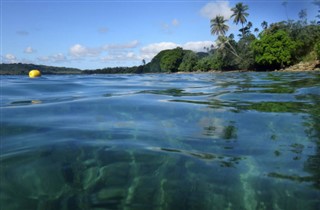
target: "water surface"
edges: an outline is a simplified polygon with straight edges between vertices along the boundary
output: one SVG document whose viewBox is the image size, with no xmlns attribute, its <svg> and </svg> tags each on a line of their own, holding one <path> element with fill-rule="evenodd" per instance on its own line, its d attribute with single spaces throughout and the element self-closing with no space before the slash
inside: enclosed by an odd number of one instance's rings
<svg viewBox="0 0 320 210">
<path fill-rule="evenodd" d="M 148 210 L 153 209 L 181 209 L 210 210 L 214 209 L 259 210 L 279 209 L 283 210 L 320 209 L 320 73 L 273 73 L 178 74 L 52 76 L 30 79 L 25 76 L 1 76 L 1 132 L 0 209 L 7 210 L 106 209 Z"/>
</svg>

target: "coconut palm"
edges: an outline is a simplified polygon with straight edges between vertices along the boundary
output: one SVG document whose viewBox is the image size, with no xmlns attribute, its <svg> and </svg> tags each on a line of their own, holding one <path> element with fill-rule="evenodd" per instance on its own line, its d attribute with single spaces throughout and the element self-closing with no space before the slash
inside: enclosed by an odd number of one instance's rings
<svg viewBox="0 0 320 210">
<path fill-rule="evenodd" d="M 264 30 L 268 28 L 268 23 L 265 21 L 264 20 L 261 24 L 261 26 Z"/>
<path fill-rule="evenodd" d="M 244 32 L 243 27 L 244 29 L 244 23 L 248 22 L 246 18 L 249 14 L 245 11 L 249 9 L 247 5 L 245 5 L 242 3 L 237 3 L 234 8 L 230 9 L 234 12 L 233 13 L 231 17 L 234 17 L 234 23 L 238 24 L 240 22 L 242 26 L 242 36 L 244 36 Z"/>
<path fill-rule="evenodd" d="M 257 35 L 259 32 L 259 28 L 255 28 L 254 31 Z"/>
<path fill-rule="evenodd" d="M 211 34 L 214 35 L 218 35 L 218 41 L 217 39 L 218 44 L 218 48 L 223 49 L 221 48 L 225 48 L 225 44 L 229 46 L 229 51 L 237 57 L 240 58 L 234 47 L 230 44 L 229 39 L 225 35 L 229 28 L 229 26 L 224 23 L 227 21 L 223 16 L 218 15 L 213 19 L 210 21 L 211 25 Z"/>
<path fill-rule="evenodd" d="M 229 26 L 224 23 L 227 21 L 223 16 L 217 15 L 219 16 L 217 16 L 213 19 L 210 21 L 211 25 L 211 34 L 213 35 L 217 34 L 215 35 L 220 35 L 224 36 L 227 31 L 228 31 L 229 27 Z"/>
<path fill-rule="evenodd" d="M 237 36 L 242 37 L 249 35 L 251 32 L 250 30 L 252 26 L 252 22 L 249 21 L 247 25 L 239 30 L 242 34 L 241 36 L 240 34 Z"/>
<path fill-rule="evenodd" d="M 299 17 L 304 24 L 307 24 L 307 9 L 303 9 L 298 13 Z"/>
</svg>

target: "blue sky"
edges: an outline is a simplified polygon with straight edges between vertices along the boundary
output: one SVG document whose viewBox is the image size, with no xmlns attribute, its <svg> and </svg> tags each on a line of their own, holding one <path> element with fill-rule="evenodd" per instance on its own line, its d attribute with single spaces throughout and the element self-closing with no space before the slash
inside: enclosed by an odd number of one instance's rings
<svg viewBox="0 0 320 210">
<path fill-rule="evenodd" d="M 88 0 L 69 1 L 65 0 L 1 0 L 1 63 L 30 63 L 57 66 L 73 67 L 83 69 L 94 69 L 107 67 L 141 65 L 143 58 L 148 62 L 161 50 L 174 48 L 178 46 L 196 51 L 202 51 L 204 47 L 213 44 L 217 37 L 210 34 L 210 19 L 219 14 L 228 18 L 232 14 L 230 10 L 236 3 L 241 2 L 249 6 L 249 15 L 247 19 L 253 23 L 253 28 L 261 28 L 261 22 L 265 20 L 269 23 L 286 20 L 288 15 L 289 19 L 298 19 L 298 14 L 301 9 L 307 9 L 308 20 L 315 20 L 318 8 L 311 2 L 315 0 L 288 0 L 286 9 L 282 4 L 284 0 L 217 1 L 185 0 L 168 1 L 160 0 L 155 1 L 147 0 L 132 1 Z M 229 20 L 229 33 L 239 34 L 240 25 L 235 25 Z"/>
</svg>

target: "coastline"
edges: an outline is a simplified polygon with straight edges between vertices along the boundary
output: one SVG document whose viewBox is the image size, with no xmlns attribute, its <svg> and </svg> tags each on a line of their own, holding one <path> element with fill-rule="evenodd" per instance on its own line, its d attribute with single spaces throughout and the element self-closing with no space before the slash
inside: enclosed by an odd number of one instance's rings
<svg viewBox="0 0 320 210">
<path fill-rule="evenodd" d="M 282 69 L 270 70 L 265 69 L 253 70 L 241 70 L 237 69 L 231 70 L 219 70 L 199 71 L 201 70 L 188 72 L 187 71 L 167 72 L 144 72 L 140 73 L 134 72 L 120 72 L 104 73 L 100 73 L 94 72 L 97 70 L 93 70 L 89 74 L 88 71 L 81 70 L 75 69 L 70 68 L 71 70 L 65 67 L 50 67 L 39 65 L 34 67 L 40 67 L 39 70 L 43 69 L 42 73 L 45 75 L 64 75 L 69 74 L 79 75 L 102 74 L 148 74 L 152 73 L 165 74 L 191 74 L 214 73 L 232 73 L 255 72 L 297 72 L 316 71 L 320 71 L 320 60 L 314 60 L 312 61 L 302 62 L 286 67 Z M 16 69 L 12 71 L 5 69 L 1 69 L 0 75 L 26 75 L 29 69 L 25 68 L 20 71 L 16 71 Z M 26 64 L 26 66 L 31 65 L 33 68 L 33 64 Z M 50 70 L 46 70 L 46 68 L 50 68 Z M 50 71 L 52 68 L 55 71 Z M 20 64 L 23 65 L 25 64 Z"/>
<path fill-rule="evenodd" d="M 280 71 L 289 72 L 306 71 L 319 71 L 320 69 L 320 62 L 319 60 L 315 60 L 313 61 L 303 62 L 299 62 L 299 63 L 288 67 L 283 69 L 277 70 Z"/>
<path fill-rule="evenodd" d="M 197 73 L 232 73 L 251 72 L 297 72 L 316 71 L 320 71 L 320 60 L 313 60 L 315 61 L 301 62 L 300 62 L 291 66 L 289 66 L 285 68 L 277 70 L 231 70 L 227 71 L 217 70 L 204 71 L 186 72 L 180 71 L 174 73 L 178 74 Z"/>
</svg>

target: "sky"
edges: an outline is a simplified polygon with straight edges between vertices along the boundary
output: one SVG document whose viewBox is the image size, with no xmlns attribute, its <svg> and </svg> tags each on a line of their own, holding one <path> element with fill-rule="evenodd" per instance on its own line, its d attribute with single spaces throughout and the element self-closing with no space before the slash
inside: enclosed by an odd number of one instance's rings
<svg viewBox="0 0 320 210">
<path fill-rule="evenodd" d="M 233 33 L 238 34 L 241 26 L 233 23 L 231 8 L 237 3 L 242 2 L 249 7 L 247 20 L 253 22 L 253 28 L 261 28 L 261 22 L 266 21 L 272 23 L 290 19 L 299 20 L 298 12 L 306 8 L 308 21 L 316 19 L 319 7 L 312 2 L 320 0 L 250 0 L 236 1 L 232 0 L 222 1 L 180 0 L 121 0 L 117 1 L 112 0 L 0 0 L 1 38 L 1 63 L 29 63 L 56 66 L 72 67 L 82 69 L 98 69 L 108 67 L 141 65 L 144 59 L 147 63 L 161 50 L 180 47 L 198 52 L 204 51 L 204 47 L 208 47 L 215 44 L 216 37 L 210 34 L 210 20 L 217 15 L 223 15 L 227 20 L 230 28 L 227 34 Z M 285 7 L 282 2 L 287 2 Z"/>
</svg>

